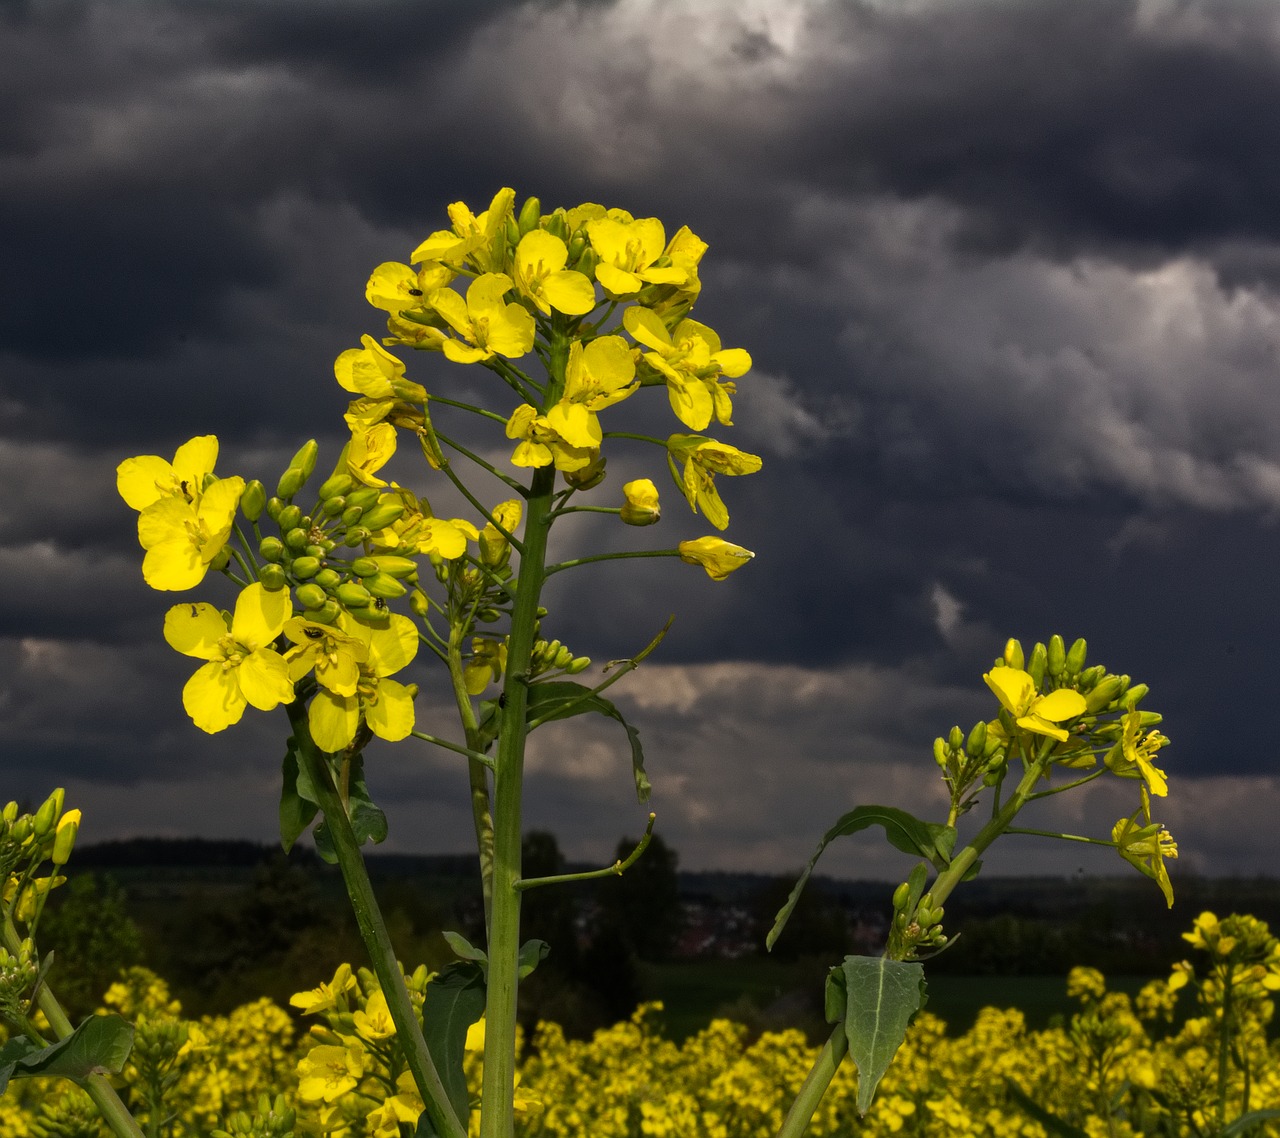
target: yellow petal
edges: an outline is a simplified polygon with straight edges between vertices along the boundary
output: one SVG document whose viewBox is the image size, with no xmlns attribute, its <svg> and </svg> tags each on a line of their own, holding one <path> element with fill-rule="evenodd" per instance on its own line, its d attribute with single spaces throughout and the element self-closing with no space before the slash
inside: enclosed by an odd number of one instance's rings
<svg viewBox="0 0 1280 1138">
<path fill-rule="evenodd" d="M 1070 689 L 1061 689 L 1049 693 L 1034 701 L 1032 708 L 1034 714 L 1056 723 L 1083 714 L 1086 709 L 1086 701 L 1080 693 Z"/>
<path fill-rule="evenodd" d="M 547 422 L 563 440 L 573 447 L 589 449 L 598 448 L 602 441 L 602 434 L 598 419 L 580 403 L 568 403 L 561 401 L 549 410 L 546 416 Z"/>
<path fill-rule="evenodd" d="M 214 471 L 219 451 L 219 441 L 215 435 L 206 435 L 193 438 L 178 448 L 173 463 L 173 471 L 180 485 L 185 483 L 195 497 L 203 491 L 203 483 L 206 476 Z"/>
<path fill-rule="evenodd" d="M 394 680 L 384 679 L 378 685 L 378 699 L 365 708 L 366 719 L 371 730 L 379 737 L 388 741 L 398 741 L 404 739 L 412 731 L 415 719 L 413 701 L 406 687 Z"/>
<path fill-rule="evenodd" d="M 149 586 L 158 591 L 181 591 L 195 587 L 204 579 L 209 565 L 201 558 L 199 549 L 184 536 L 173 540 L 161 542 L 148 549 L 144 557 L 142 568 L 144 579 Z"/>
<path fill-rule="evenodd" d="M 219 641 L 228 635 L 228 628 L 222 613 L 211 604 L 201 602 L 173 606 L 166 614 L 163 633 L 167 642 L 178 651 L 184 654 L 208 661 L 221 658 Z"/>
<path fill-rule="evenodd" d="M 268 590 L 258 581 L 243 589 L 237 601 L 231 627 L 232 637 L 251 651 L 266 646 L 279 635 L 285 623 L 292 616 L 292 603 L 287 589 Z"/>
<path fill-rule="evenodd" d="M 378 676 L 387 676 L 399 671 L 415 658 L 420 642 L 416 626 L 410 618 L 392 613 L 387 627 L 371 629 L 369 640 L 371 665 Z"/>
<path fill-rule="evenodd" d="M 356 697 L 339 697 L 321 688 L 313 699 L 308 712 L 309 725 L 313 739 L 321 750 L 329 752 L 343 751 L 354 739 L 359 725 L 359 705 Z"/>
<path fill-rule="evenodd" d="M 260 710 L 268 711 L 283 703 L 291 702 L 294 697 L 294 690 L 284 658 L 271 649 L 262 648 L 253 652 L 243 660 L 238 670 L 240 689 L 248 703 Z"/>
<path fill-rule="evenodd" d="M 984 680 L 1007 710 L 1016 717 L 1024 713 L 1034 696 L 1035 686 L 1033 679 L 1027 672 L 998 664 L 988 673 L 983 675 Z"/>
<path fill-rule="evenodd" d="M 225 669 L 220 662 L 211 662 L 204 665 L 193 674 L 183 689 L 183 706 L 197 727 L 209 733 L 216 733 L 239 721 L 247 703 L 237 683 L 234 669 Z"/>
<path fill-rule="evenodd" d="M 568 315 L 583 315 L 592 311 L 596 305 L 596 297 L 594 288 L 590 280 L 582 273 L 572 270 L 562 270 L 548 276 L 542 283 L 542 294 L 553 308 Z"/>
<path fill-rule="evenodd" d="M 140 512 L 137 525 L 139 542 L 143 549 L 150 549 L 163 542 L 178 540 L 190 541 L 187 535 L 198 527 L 198 516 L 194 507 L 183 498 L 167 496 L 159 498 Z"/>
<path fill-rule="evenodd" d="M 161 457 L 152 454 L 125 459 L 117 468 L 117 489 L 121 496 L 130 507 L 140 511 L 160 500 L 166 493 L 165 487 L 177 484 L 172 466 Z"/>
</svg>

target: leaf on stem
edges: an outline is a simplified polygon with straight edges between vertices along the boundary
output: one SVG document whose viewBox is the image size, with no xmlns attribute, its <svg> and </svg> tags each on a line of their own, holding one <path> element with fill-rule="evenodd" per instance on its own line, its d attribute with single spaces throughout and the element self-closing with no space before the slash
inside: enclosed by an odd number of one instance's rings
<svg viewBox="0 0 1280 1138">
<path fill-rule="evenodd" d="M 485 1006 L 485 984 L 483 971 L 478 963 L 469 960 L 447 965 L 426 986 L 423 1005 L 423 1032 L 427 1047 L 457 1117 L 463 1121 L 470 1116 L 470 1104 L 463 1064 L 468 1029 L 482 1016 Z"/>
<path fill-rule="evenodd" d="M 579 683 L 568 681 L 550 681 L 533 684 L 529 691 L 527 715 L 531 728 L 553 720 L 568 718 L 585 713 L 598 713 L 614 720 L 622 725 L 627 733 L 631 748 L 633 771 L 638 802 L 644 804 L 649 798 L 651 785 L 644 767 L 644 756 L 638 730 L 628 723 L 612 702 Z"/>
<path fill-rule="evenodd" d="M 797 903 L 803 888 L 826 846 L 837 837 L 850 835 L 874 825 L 882 826 L 890 844 L 901 851 L 927 858 L 935 868 L 941 870 L 949 863 L 956 839 L 956 830 L 952 827 L 923 821 L 897 808 L 872 805 L 858 807 L 842 816 L 822 838 L 783 907 L 779 912 L 766 939 L 766 947 L 771 950 Z"/>
<path fill-rule="evenodd" d="M 0 1049 L 0 1094 L 4 1091 L 11 1078 L 42 1076 L 60 1076 L 78 1081 L 94 1073 L 117 1074 L 122 1070 L 133 1044 L 134 1028 L 118 1015 L 89 1016 L 68 1037 L 51 1045 L 42 1047 L 26 1037 L 14 1037 Z"/>
<path fill-rule="evenodd" d="M 858 1068 L 857 1110 L 860 1116 L 866 1116 L 878 1085 L 904 1039 L 910 1018 L 923 1006 L 925 985 L 923 968 L 919 963 L 895 961 L 882 957 L 849 956 L 829 974 L 825 1000 L 828 1020 L 843 1017 L 849 1054 Z"/>
<path fill-rule="evenodd" d="M 283 762 L 283 779 L 279 813 L 281 841 L 285 853 L 289 852 L 296 841 L 308 828 L 318 811 L 318 797 L 298 759 L 298 744 L 295 736 L 290 736 L 287 742 L 287 750 Z"/>
</svg>

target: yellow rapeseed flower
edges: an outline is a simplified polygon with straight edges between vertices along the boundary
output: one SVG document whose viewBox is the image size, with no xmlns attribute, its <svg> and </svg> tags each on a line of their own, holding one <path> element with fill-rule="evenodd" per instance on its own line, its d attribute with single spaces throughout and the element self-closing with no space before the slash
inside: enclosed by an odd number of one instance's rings
<svg viewBox="0 0 1280 1138">
<path fill-rule="evenodd" d="M 688 277 L 687 269 L 674 264 L 662 266 L 656 264 L 665 251 L 666 238 L 662 222 L 655 217 L 621 221 L 618 217 L 603 217 L 586 222 L 586 232 L 599 258 L 595 273 L 597 280 L 612 298 L 632 297 L 648 284 L 684 284 Z"/>
<path fill-rule="evenodd" d="M 191 504 L 198 504 L 206 477 L 213 473 L 219 450 L 219 441 L 214 434 L 192 438 L 178 448 L 172 463 L 156 455 L 138 456 L 126 459 L 117 466 L 117 488 L 121 496 L 130 507 L 140 511 L 165 498 L 175 498 Z"/>
<path fill-rule="evenodd" d="M 516 248 L 512 274 L 516 289 L 546 315 L 550 315 L 553 309 L 568 315 L 585 315 L 596 306 L 595 290 L 590 280 L 582 273 L 565 268 L 568 256 L 568 248 L 562 239 L 543 230 L 537 229 L 523 235 Z"/>
<path fill-rule="evenodd" d="M 148 586 L 160 591 L 180 591 L 192 588 L 203 580 L 211 563 L 223 549 L 230 536 L 245 483 L 239 476 L 216 481 L 202 494 L 189 499 L 183 494 L 165 495 L 143 509 L 138 518 L 138 539 L 146 552 L 143 562 L 143 576 Z"/>
<path fill-rule="evenodd" d="M 703 435 L 671 435 L 667 443 L 669 464 L 673 478 L 695 512 L 700 508 L 711 524 L 722 530 L 728 526 L 729 514 L 715 486 L 714 475 L 721 474 L 733 476 L 754 473 L 762 467 L 761 458 Z M 677 467 L 683 462 L 683 472 Z"/>
<path fill-rule="evenodd" d="M 429 297 L 431 305 L 453 329 L 459 339 L 446 339 L 441 348 L 448 359 L 459 363 L 474 363 L 499 355 L 511 359 L 519 358 L 532 350 L 536 329 L 533 317 L 519 304 L 505 302 L 504 296 L 513 286 L 512 278 L 503 273 L 486 273 L 474 279 L 468 288 L 465 300 L 451 288 L 436 289 Z"/>
<path fill-rule="evenodd" d="M 1035 683 L 1031 675 L 1024 670 L 998 665 L 982 677 L 1018 725 L 1029 731 L 1064 741 L 1069 737 L 1069 732 L 1058 725 L 1064 721 L 1083 714 L 1087 704 L 1080 693 L 1069 689 L 1062 689 L 1037 696 Z"/>
<path fill-rule="evenodd" d="M 730 573 L 739 568 L 756 555 L 751 551 L 713 536 L 706 536 L 698 539 L 681 542 L 677 548 L 682 560 L 690 564 L 701 565 L 713 580 L 724 580 Z"/>
</svg>

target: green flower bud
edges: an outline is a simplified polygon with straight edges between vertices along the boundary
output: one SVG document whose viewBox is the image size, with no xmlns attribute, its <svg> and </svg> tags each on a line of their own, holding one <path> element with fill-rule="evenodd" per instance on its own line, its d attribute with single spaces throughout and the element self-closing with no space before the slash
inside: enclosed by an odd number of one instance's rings
<svg viewBox="0 0 1280 1138">
<path fill-rule="evenodd" d="M 268 564 L 259 569 L 259 580 L 268 591 L 278 591 L 288 585 L 287 577 L 284 568 L 277 564 Z"/>
<path fill-rule="evenodd" d="M 336 598 L 341 605 L 349 609 L 362 609 L 369 605 L 373 595 L 363 585 L 353 582 L 347 582 L 337 587 L 335 594 Z"/>
<path fill-rule="evenodd" d="M 340 495 L 323 501 L 321 511 L 325 516 L 330 518 L 335 517 L 343 513 L 346 508 L 346 501 L 344 497 Z"/>
<path fill-rule="evenodd" d="M 52 863 L 55 868 L 65 865 L 70 858 L 78 832 L 79 824 L 79 811 L 72 811 L 62 819 L 57 828 L 51 858 Z"/>
<path fill-rule="evenodd" d="M 292 499 L 301 489 L 306 481 L 306 475 L 300 468 L 290 467 L 281 475 L 276 492 L 278 497 L 287 500 Z"/>
<path fill-rule="evenodd" d="M 215 572 L 219 572 L 226 568 L 230 561 L 231 555 L 231 548 L 225 545 L 214 557 L 209 564 L 209 569 Z"/>
<path fill-rule="evenodd" d="M 267 501 L 266 508 L 267 516 L 273 521 L 277 521 L 281 512 L 287 505 L 278 497 L 273 497 Z"/>
<path fill-rule="evenodd" d="M 563 208 L 558 208 L 550 215 L 542 218 L 542 228 L 567 243 L 570 237 L 567 222 L 567 216 Z"/>
<path fill-rule="evenodd" d="M 1025 670 L 1031 675 L 1038 691 L 1043 683 L 1047 667 L 1047 652 L 1044 644 L 1037 642 L 1033 649 L 1031 657 Z"/>
<path fill-rule="evenodd" d="M 1067 653 L 1065 663 L 1066 671 L 1069 676 L 1074 676 L 1080 673 L 1084 665 L 1087 653 L 1087 643 L 1083 638 L 1079 638 L 1073 642 Z"/>
<path fill-rule="evenodd" d="M 940 737 L 934 739 L 933 748 L 933 753 L 936 764 L 941 768 L 945 769 L 949 758 L 946 740 Z"/>
<path fill-rule="evenodd" d="M 579 470 L 563 472 L 563 477 L 566 484 L 578 490 L 589 490 L 600 484 L 606 476 L 606 458 L 602 455 L 598 455 L 593 461 Z"/>
<path fill-rule="evenodd" d="M 520 236 L 517 220 L 514 216 L 508 215 L 505 220 L 504 227 L 506 240 L 509 246 L 514 246 L 518 243 Z"/>
<path fill-rule="evenodd" d="M 501 619 L 502 615 L 501 611 L 495 608 L 490 607 L 480 610 L 477 614 L 477 620 L 486 623 L 493 623 Z"/>
<path fill-rule="evenodd" d="M 356 576 L 363 578 L 374 576 L 379 570 L 378 562 L 370 557 L 356 559 L 350 566 L 350 571 Z"/>
<path fill-rule="evenodd" d="M 368 540 L 371 535 L 370 530 L 364 526 L 349 528 L 343 538 L 343 544 L 348 547 L 353 548 Z"/>
<path fill-rule="evenodd" d="M 337 570 L 330 568 L 324 568 L 316 574 L 313 579 L 315 584 L 319 586 L 323 589 L 330 589 L 337 585 L 342 579 L 341 575 Z"/>
<path fill-rule="evenodd" d="M 1145 684 L 1137 684 L 1128 688 L 1124 695 L 1123 706 L 1127 709 L 1131 709 L 1137 707 L 1149 692 L 1149 685 Z"/>
<path fill-rule="evenodd" d="M 278 537 L 266 537 L 259 544 L 259 554 L 263 560 L 270 562 L 278 562 L 283 558 L 285 547 L 283 542 Z"/>
<path fill-rule="evenodd" d="M 378 500 L 380 492 L 376 487 L 362 487 L 345 494 L 349 506 L 355 506 L 366 509 L 374 505 Z"/>
<path fill-rule="evenodd" d="M 63 788 L 58 788 L 48 797 L 35 813 L 33 821 L 33 831 L 37 839 L 42 839 L 48 836 L 53 830 L 61 813 L 64 800 L 65 792 Z"/>
<path fill-rule="evenodd" d="M 1092 688 L 1085 697 L 1087 714 L 1096 714 L 1108 708 L 1120 694 L 1121 688 L 1121 682 L 1118 676 L 1110 675 Z"/>
<path fill-rule="evenodd" d="M 980 720 L 971 730 L 966 741 L 966 750 L 971 755 L 980 755 L 984 753 L 987 737 L 987 724 Z"/>
<path fill-rule="evenodd" d="M 1080 672 L 1077 678 L 1078 689 L 1084 692 L 1091 690 L 1106 674 L 1105 667 L 1101 665 L 1094 665 Z"/>
<path fill-rule="evenodd" d="M 595 281 L 595 271 L 599 261 L 599 257 L 594 247 L 587 245 L 577 259 L 573 266 L 575 270 L 586 276 L 591 280 Z"/>
<path fill-rule="evenodd" d="M 418 563 L 412 559 L 406 557 L 389 555 L 379 555 L 373 559 L 380 571 L 396 578 L 409 578 L 415 576 L 418 570 Z"/>
<path fill-rule="evenodd" d="M 1161 713 L 1148 711 L 1139 711 L 1139 720 L 1140 726 L 1145 728 L 1157 725 L 1163 721 L 1163 716 Z"/>
<path fill-rule="evenodd" d="M 409 602 L 410 608 L 415 614 L 421 618 L 425 618 L 428 614 L 430 610 L 429 600 L 427 596 L 421 589 L 412 592 Z"/>
<path fill-rule="evenodd" d="M 959 726 L 953 726 L 949 734 L 948 743 L 953 752 L 958 752 L 963 748 L 965 737 Z"/>
<path fill-rule="evenodd" d="M 309 543 L 309 531 L 299 526 L 289 530 L 285 535 L 284 540 L 286 546 L 292 550 L 301 553 Z"/>
<path fill-rule="evenodd" d="M 289 467 L 303 471 L 303 480 L 308 479 L 314 471 L 318 453 L 318 443 L 313 439 L 304 444 L 289 463 Z"/>
<path fill-rule="evenodd" d="M 517 221 L 518 231 L 521 237 L 537 228 L 541 219 L 541 206 L 539 198 L 531 196 L 524 201 L 519 212 Z"/>
<path fill-rule="evenodd" d="M 19 845 L 25 844 L 32 835 L 34 818 L 29 814 L 24 814 L 13 823 L 10 830 L 10 838 Z"/>
<path fill-rule="evenodd" d="M 575 658 L 571 660 L 566 669 L 568 674 L 575 675 L 587 670 L 591 665 L 591 658 L 583 656 Z"/>
<path fill-rule="evenodd" d="M 355 481 L 349 474 L 340 473 L 332 476 L 321 485 L 318 491 L 318 497 L 323 503 L 335 497 L 343 496 L 355 485 Z"/>
<path fill-rule="evenodd" d="M 1055 677 L 1061 676 L 1065 670 L 1065 660 L 1066 654 L 1064 640 L 1060 635 L 1055 634 L 1051 636 L 1048 646 L 1046 657 L 1048 674 Z"/>
<path fill-rule="evenodd" d="M 336 600 L 328 597 L 322 605 L 304 612 L 304 618 L 315 623 L 326 624 L 335 624 L 341 612 L 341 608 Z"/>
<path fill-rule="evenodd" d="M 324 544 L 311 543 L 304 548 L 303 555 L 323 560 L 325 556 L 331 547 Z"/>
<path fill-rule="evenodd" d="M 403 596 L 408 591 L 408 587 L 401 581 L 384 572 L 379 572 L 361 582 L 364 586 L 373 596 L 385 599 L 393 599 Z"/>
<path fill-rule="evenodd" d="M 399 518 L 404 512 L 405 507 L 402 502 L 388 500 L 380 502 L 375 506 L 367 511 L 362 519 L 362 527 L 370 531 L 375 531 L 386 527 Z"/>
<path fill-rule="evenodd" d="M 4 806 L 3 811 L 0 811 L 0 817 L 6 829 L 11 825 L 17 817 L 19 808 L 17 801 L 10 801 Z"/>
<path fill-rule="evenodd" d="M 266 498 L 265 489 L 261 481 L 255 479 L 247 482 L 241 496 L 240 507 L 243 514 L 251 522 L 257 522 L 261 516 L 266 504 Z"/>
<path fill-rule="evenodd" d="M 298 586 L 296 593 L 297 602 L 306 609 L 320 609 L 329 599 L 323 588 L 313 582 Z"/>
<path fill-rule="evenodd" d="M 903 881 L 895 890 L 892 899 L 893 906 L 895 910 L 901 910 L 905 907 L 909 900 L 910 894 L 910 888 L 909 883 Z"/>
<path fill-rule="evenodd" d="M 356 525 L 360 520 L 363 513 L 362 507 L 358 506 L 353 506 L 348 504 L 344 510 L 341 517 L 342 524 L 344 528 L 349 528 Z"/>
<path fill-rule="evenodd" d="M 276 520 L 281 532 L 284 533 L 299 526 L 303 515 L 301 510 L 298 506 L 290 504 L 281 510 Z"/>
<path fill-rule="evenodd" d="M 1018 640 L 1011 638 L 1007 642 L 1004 650 L 1003 661 L 1006 666 L 1020 670 L 1024 670 L 1025 664 L 1023 650 Z"/>
<path fill-rule="evenodd" d="M 306 580 L 315 576 L 320 570 L 322 562 L 316 556 L 304 556 L 295 559 L 289 569 L 296 580 Z"/>
</svg>

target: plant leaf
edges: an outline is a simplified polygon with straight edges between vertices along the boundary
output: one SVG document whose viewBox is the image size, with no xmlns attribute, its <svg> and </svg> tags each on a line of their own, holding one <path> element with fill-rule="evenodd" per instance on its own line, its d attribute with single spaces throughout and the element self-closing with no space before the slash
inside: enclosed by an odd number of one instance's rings
<svg viewBox="0 0 1280 1138">
<path fill-rule="evenodd" d="M 455 931 L 445 930 L 441 934 L 453 952 L 459 959 L 472 961 L 479 964 L 487 966 L 488 958 L 484 951 L 474 946 L 461 934 Z"/>
<path fill-rule="evenodd" d="M 426 986 L 423 1007 L 423 1032 L 428 1049 L 457 1117 L 465 1125 L 470 1113 L 470 1102 L 463 1066 L 467 1030 L 481 1017 L 485 1006 L 485 982 L 481 966 L 472 960 L 446 965 Z"/>
<path fill-rule="evenodd" d="M 1090 1138 L 1085 1131 L 1065 1121 L 1043 1107 L 1034 1100 L 1011 1079 L 1006 1079 L 1006 1085 L 1011 1096 L 1023 1110 L 1058 1138 Z"/>
<path fill-rule="evenodd" d="M 544 723 L 592 712 L 606 716 L 621 724 L 627 733 L 631 749 L 633 772 L 638 802 L 642 804 L 648 801 L 651 785 L 644 767 L 643 749 L 637 729 L 628 723 L 612 702 L 579 683 L 568 681 L 550 681 L 533 684 L 529 690 L 527 716 L 531 729 Z"/>
<path fill-rule="evenodd" d="M 0 1093 L 4 1090 L 11 1078 L 42 1076 L 60 1076 L 78 1081 L 93 1073 L 120 1073 L 133 1045 L 134 1028 L 119 1015 L 89 1016 L 66 1038 L 44 1048 L 27 1039 L 19 1037 L 9 1041 L 0 1051 Z"/>
<path fill-rule="evenodd" d="M 802 890 L 826 846 L 837 837 L 850 835 L 875 825 L 883 827 L 890 844 L 901 851 L 925 857 L 938 869 L 946 868 L 957 836 L 954 828 L 922 821 L 902 810 L 891 807 L 868 805 L 858 807 L 842 816 L 823 836 L 783 907 L 776 916 L 775 922 L 766 939 L 767 950 L 772 948 L 798 902 Z"/>
<path fill-rule="evenodd" d="M 1280 1118 L 1280 1109 L 1272 1109 L 1251 1111 L 1235 1119 L 1224 1127 L 1215 1138 L 1234 1138 L 1265 1121 L 1276 1118 Z"/>
<path fill-rule="evenodd" d="M 280 832 L 283 849 L 287 854 L 296 841 L 313 821 L 318 811 L 316 795 L 309 779 L 299 764 L 296 737 L 290 736 L 287 743 L 287 750 L 283 762 L 282 790 L 279 811 Z"/>
<path fill-rule="evenodd" d="M 540 962 L 550 954 L 550 946 L 547 942 L 536 939 L 527 940 L 520 948 L 518 962 L 518 978 L 522 980 L 532 973 Z"/>
<path fill-rule="evenodd" d="M 844 1020 L 849 1052 L 858 1069 L 857 1110 L 862 1117 L 869 1109 L 877 1087 L 903 1040 L 911 1017 L 922 1006 L 924 985 L 923 968 L 919 963 L 895 961 L 882 957 L 847 956 L 840 967 L 844 981 L 845 997 Z"/>
<path fill-rule="evenodd" d="M 377 845 L 386 839 L 388 831 L 386 816 L 371 800 L 363 773 L 363 751 L 352 757 L 348 782 L 348 813 L 357 844 L 362 845 L 368 840 Z"/>
</svg>

